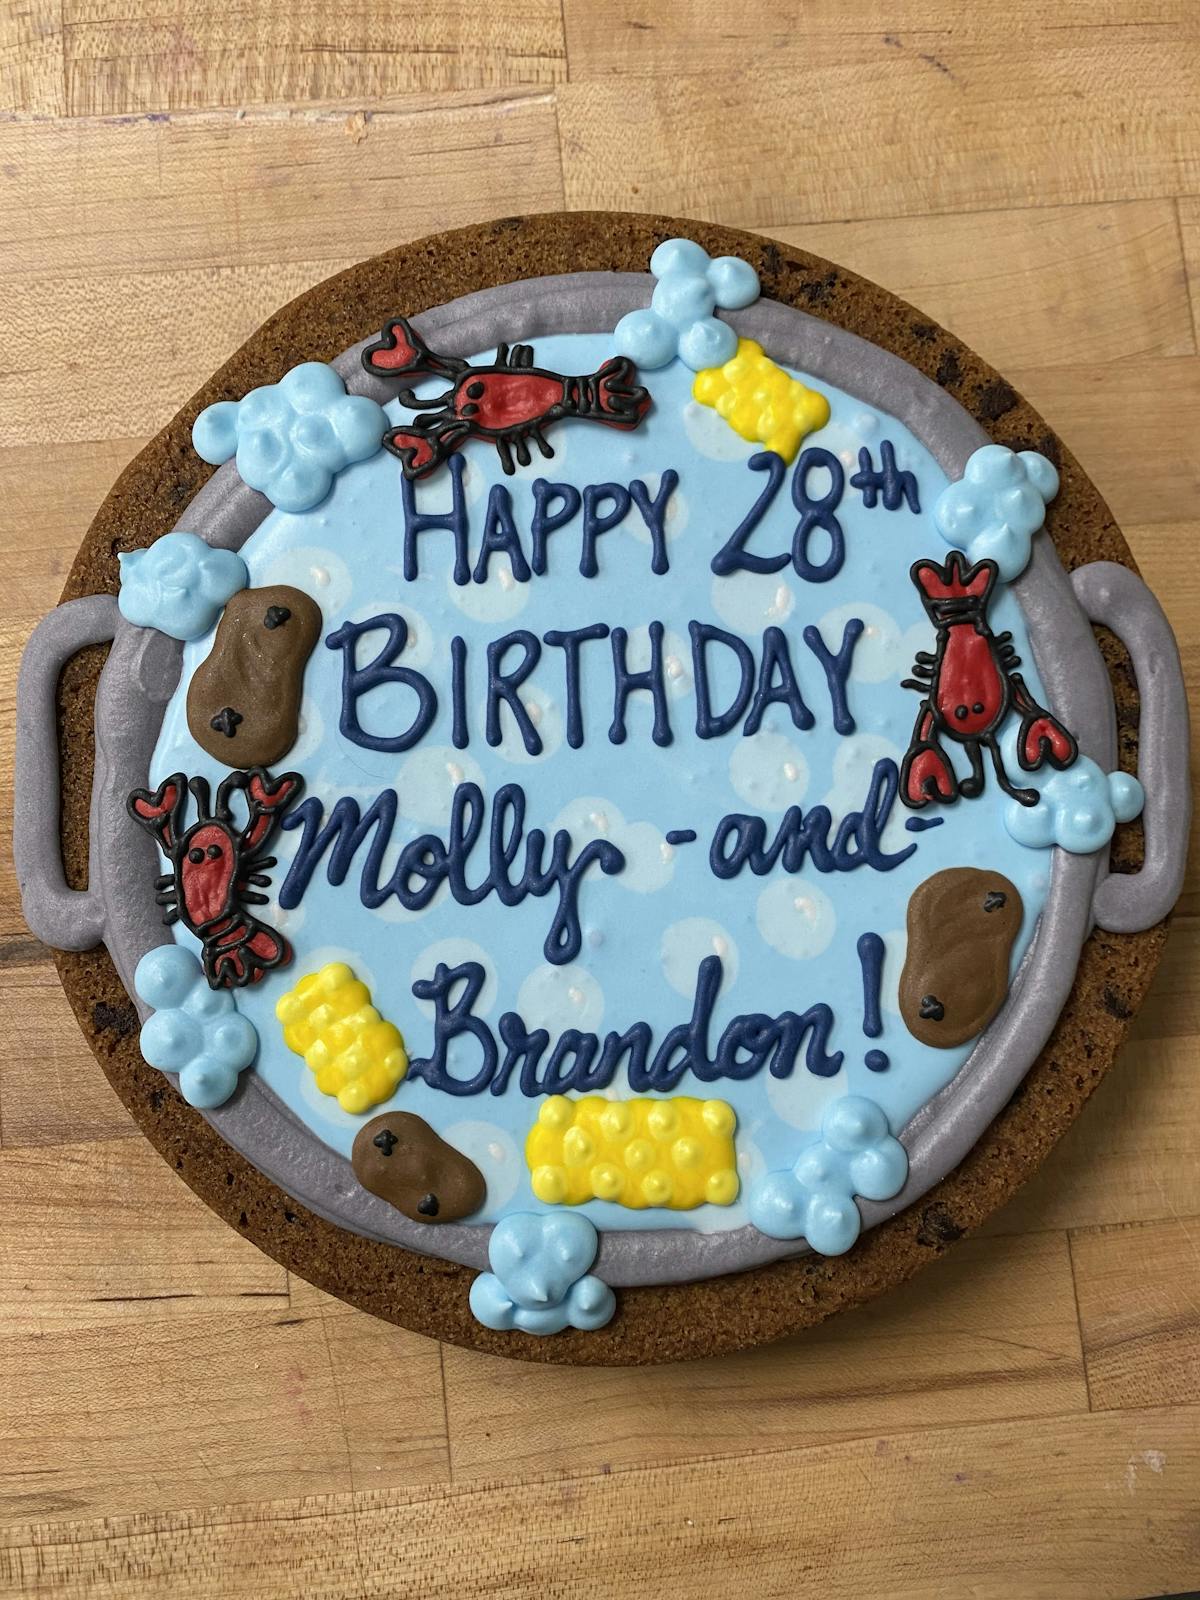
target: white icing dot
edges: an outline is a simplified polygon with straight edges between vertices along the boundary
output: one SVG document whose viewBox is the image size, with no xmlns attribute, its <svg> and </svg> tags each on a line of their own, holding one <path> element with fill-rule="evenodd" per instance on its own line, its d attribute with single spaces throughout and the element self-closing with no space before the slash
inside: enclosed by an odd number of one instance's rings
<svg viewBox="0 0 1200 1600">
<path fill-rule="evenodd" d="M 596 1032 L 604 1016 L 604 995 L 597 980 L 585 969 L 577 965 L 559 966 L 544 964 L 530 972 L 518 990 L 516 1008 L 529 1030 L 545 1027 L 553 1039 L 569 1028 Z"/>
<path fill-rule="evenodd" d="M 835 650 L 840 644 L 847 621 L 856 617 L 864 623 L 864 629 L 854 646 L 850 677 L 852 681 L 875 683 L 906 675 L 913 664 L 917 650 L 930 649 L 933 643 L 932 633 L 927 623 L 917 622 L 904 632 L 890 613 L 878 606 L 863 602 L 855 602 L 829 610 L 818 622 L 819 631 L 829 647 Z"/>
<path fill-rule="evenodd" d="M 582 796 L 563 808 L 547 831 L 550 838 L 561 828 L 571 836 L 573 856 L 577 854 L 584 844 L 594 839 L 606 839 L 622 851 L 626 860 L 625 867 L 608 881 L 629 891 L 640 893 L 655 893 L 671 880 L 674 870 L 674 850 L 668 846 L 662 833 L 650 822 L 629 822 L 611 801 L 593 796 Z"/>
<path fill-rule="evenodd" d="M 453 581 L 452 568 L 447 567 L 446 592 L 457 608 L 474 622 L 491 623 L 510 620 L 525 608 L 530 599 L 530 583 L 517 583 L 513 575 L 509 556 L 493 553 L 490 558 L 485 582 L 479 585 L 472 580 L 465 585 L 458 585 Z"/>
<path fill-rule="evenodd" d="M 699 966 L 704 959 L 716 955 L 722 960 L 722 993 L 737 979 L 740 962 L 738 947 L 724 926 L 708 917 L 690 917 L 673 923 L 664 930 L 660 944 L 660 959 L 666 980 L 676 992 L 690 999 L 694 994 Z"/>
<path fill-rule="evenodd" d="M 807 762 L 797 746 L 783 735 L 764 732 L 742 737 L 731 753 L 729 764 L 730 781 L 735 791 L 748 805 L 767 811 L 781 811 L 801 801 L 807 789 L 809 778 Z"/>
<path fill-rule="evenodd" d="M 440 1131 L 447 1143 L 471 1160 L 480 1170 L 485 1179 L 488 1208 L 494 1211 L 506 1205 L 516 1191 L 518 1184 L 525 1172 L 524 1161 L 512 1137 L 496 1124 L 483 1120 L 465 1120 L 451 1124 Z"/>
<path fill-rule="evenodd" d="M 246 555 L 254 587 L 287 583 L 310 595 L 318 604 L 327 623 L 344 616 L 353 590 L 353 579 L 346 561 L 333 550 L 320 546 L 300 546 L 277 553 L 260 568 L 253 551 L 252 546 Z"/>
<path fill-rule="evenodd" d="M 782 583 L 776 575 L 739 570 L 727 575 L 713 577 L 711 585 L 711 600 L 716 613 L 736 632 L 754 636 L 760 634 L 766 627 L 779 624 L 791 614 L 794 606 L 794 595 L 789 585 Z"/>
<path fill-rule="evenodd" d="M 770 946 L 791 959 L 804 960 L 820 956 L 829 945 L 836 929 L 837 917 L 833 903 L 821 888 L 802 884 L 800 880 L 782 877 L 759 894 L 756 909 L 756 921 L 761 936 Z"/>
<path fill-rule="evenodd" d="M 455 787 L 465 781 L 471 781 L 485 788 L 484 776 L 477 762 L 467 752 L 459 752 L 448 746 L 433 745 L 412 751 L 402 762 L 395 782 L 402 814 L 419 822 L 444 826 L 449 818 Z"/>
</svg>

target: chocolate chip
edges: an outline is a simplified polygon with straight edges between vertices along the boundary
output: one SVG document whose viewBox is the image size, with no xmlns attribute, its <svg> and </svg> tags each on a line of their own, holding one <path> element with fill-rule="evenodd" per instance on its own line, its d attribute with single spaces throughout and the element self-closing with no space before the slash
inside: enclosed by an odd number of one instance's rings
<svg viewBox="0 0 1200 1600">
<path fill-rule="evenodd" d="M 1007 895 L 1001 891 L 989 891 L 985 896 L 983 903 L 983 909 L 986 914 L 1002 908 L 1007 904 Z"/>
<path fill-rule="evenodd" d="M 935 377 L 938 384 L 944 387 L 957 385 L 961 381 L 962 375 L 961 365 L 956 354 L 952 349 L 943 353 L 936 371 Z"/>
<path fill-rule="evenodd" d="M 417 1203 L 417 1210 L 422 1216 L 437 1217 L 440 1208 L 437 1196 L 431 1193 L 426 1193 Z"/>
<path fill-rule="evenodd" d="M 264 625 L 268 630 L 272 630 L 286 623 L 291 618 L 291 610 L 286 606 L 272 605 L 267 610 L 264 617 Z"/>
<path fill-rule="evenodd" d="M 930 994 L 922 997 L 919 1006 L 919 1014 L 922 1019 L 937 1022 L 943 1021 L 945 1010 L 943 1003 L 934 995 Z"/>
</svg>

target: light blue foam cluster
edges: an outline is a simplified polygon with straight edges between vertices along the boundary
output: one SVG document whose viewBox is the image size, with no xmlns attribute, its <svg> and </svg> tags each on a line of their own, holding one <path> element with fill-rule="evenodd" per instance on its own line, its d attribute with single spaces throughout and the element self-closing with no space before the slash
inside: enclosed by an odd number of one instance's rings
<svg viewBox="0 0 1200 1600">
<path fill-rule="evenodd" d="M 973 564 L 985 558 L 996 561 L 1002 581 L 1012 581 L 1022 572 L 1029 561 L 1033 535 L 1044 525 L 1046 504 L 1057 495 L 1060 477 L 1052 463 L 1038 452 L 1015 452 L 1001 445 L 989 444 L 978 449 L 969 457 L 962 479 L 944 489 L 933 508 L 934 523 L 947 543 L 966 552 Z"/>
<path fill-rule="evenodd" d="M 1056 845 L 1073 854 L 1089 854 L 1108 844 L 1117 823 L 1131 821 L 1142 812 L 1145 797 L 1143 786 L 1136 777 L 1120 771 L 1107 774 L 1092 760 L 1081 754 L 1069 769 L 1054 774 L 1042 787 L 1037 805 L 1028 807 L 1012 801 L 1005 810 L 1005 826 L 1016 842 L 1035 849 Z"/>
<path fill-rule="evenodd" d="M 239 402 L 218 402 L 205 408 L 196 419 L 192 436 L 195 449 L 203 459 L 217 465 L 235 455 L 238 472 L 245 483 L 265 494 L 279 510 L 297 513 L 314 508 L 330 490 L 334 475 L 352 463 L 367 459 L 378 451 L 388 422 L 382 407 L 368 397 L 347 395 L 341 376 L 328 364 L 308 361 L 290 370 L 278 384 L 255 388 Z"/>
<path fill-rule="evenodd" d="M 135 625 L 154 628 L 179 640 L 191 640 L 203 636 L 214 624 L 227 601 L 250 582 L 244 560 L 233 551 L 213 548 L 192 532 L 170 532 L 148 548 L 119 555 L 120 579 L 118 606 L 123 616 Z"/>
<path fill-rule="evenodd" d="M 254 1025 L 238 1011 L 229 990 L 213 990 L 207 984 L 198 958 L 179 944 L 166 944 L 144 954 L 134 973 L 136 994 L 155 1009 L 140 1031 L 140 1050 L 148 1064 L 161 1070 L 178 1073 L 179 1089 L 190 1105 L 206 1109 L 222 1105 L 235 1090 L 239 1073 L 253 1061 L 259 1041 Z"/>
<path fill-rule="evenodd" d="M 907 1177 L 908 1161 L 904 1148 L 890 1133 L 887 1118 L 876 1102 L 861 1096 L 846 1096 L 830 1102 L 824 1113 L 820 1140 L 805 1147 L 791 1170 L 766 1173 L 753 1184 L 749 1196 L 750 1221 L 765 1235 L 783 1240 L 804 1237 L 815 1252 L 828 1256 L 844 1254 L 857 1240 L 862 1224 L 854 1195 L 879 1201 L 898 1195 Z"/>
<path fill-rule="evenodd" d="M 490 1272 L 481 1273 L 472 1284 L 469 1297 L 472 1312 L 484 1326 L 501 1331 L 515 1329 L 537 1335 L 554 1334 L 569 1326 L 586 1330 L 599 1329 L 611 1319 L 615 1309 L 614 1291 L 589 1272 L 599 1246 L 596 1228 L 585 1216 L 572 1212 L 544 1214 L 516 1213 L 496 1223 L 489 1241 Z"/>
<path fill-rule="evenodd" d="M 723 365 L 737 353 L 737 336 L 731 327 L 714 316 L 716 307 L 728 310 L 746 307 L 758 298 L 760 290 L 757 272 L 745 261 L 733 256 L 711 258 L 701 246 L 687 239 L 674 238 L 658 246 L 651 257 L 650 270 L 657 280 L 650 308 L 633 311 L 621 318 L 614 332 L 618 352 L 632 359 L 640 369 L 661 368 L 677 356 L 693 371 Z"/>
</svg>

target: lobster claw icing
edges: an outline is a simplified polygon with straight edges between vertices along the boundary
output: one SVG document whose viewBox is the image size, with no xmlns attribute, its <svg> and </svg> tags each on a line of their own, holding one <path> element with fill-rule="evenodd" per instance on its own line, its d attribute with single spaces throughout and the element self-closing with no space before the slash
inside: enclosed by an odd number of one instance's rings
<svg viewBox="0 0 1200 1600">
<path fill-rule="evenodd" d="M 912 746 L 905 757 L 901 773 L 902 792 L 906 805 L 918 810 L 930 802 L 950 803 L 957 797 L 957 782 L 946 755 L 936 743 L 927 742 Z"/>
</svg>

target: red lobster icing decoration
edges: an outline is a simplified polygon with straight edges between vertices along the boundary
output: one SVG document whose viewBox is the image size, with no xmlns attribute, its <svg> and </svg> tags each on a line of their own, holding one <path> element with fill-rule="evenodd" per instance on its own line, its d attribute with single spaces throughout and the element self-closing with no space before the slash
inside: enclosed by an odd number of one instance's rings
<svg viewBox="0 0 1200 1600">
<path fill-rule="evenodd" d="M 252 890 L 270 883 L 266 871 L 276 860 L 259 854 L 279 824 L 281 812 L 302 787 L 302 779 L 293 771 L 273 780 L 263 768 L 232 772 L 218 787 L 215 810 L 211 808 L 208 780 L 174 773 L 156 791 L 134 790 L 127 803 L 131 816 L 154 835 L 173 869 L 156 881 L 157 901 L 165 907 L 163 920 L 168 926 L 179 920 L 203 942 L 203 968 L 210 988 L 237 988 L 259 981 L 267 971 L 291 960 L 290 943 L 243 908 L 266 903 L 268 897 Z M 236 791 L 244 792 L 248 809 L 246 823 L 240 830 L 234 825 L 229 798 Z M 189 790 L 195 802 L 199 819 L 186 831 L 180 831 Z"/>
<path fill-rule="evenodd" d="M 1037 790 L 1015 787 L 1006 771 L 996 736 L 1011 708 L 1022 716 L 1016 747 L 1021 769 L 1034 772 L 1047 763 L 1058 770 L 1071 766 L 1078 754 L 1076 740 L 1052 715 L 1037 704 L 1016 668 L 1020 665 L 1008 632 L 993 635 L 985 613 L 997 576 L 997 563 L 985 559 L 966 569 L 961 552 L 952 551 L 944 568 L 929 559 L 916 562 L 909 573 L 937 630 L 935 653 L 918 652 L 911 677 L 901 686 L 918 690 L 924 696 L 901 772 L 901 800 L 912 809 L 980 794 L 984 786 L 983 750 L 988 750 L 1001 789 L 1025 806 L 1037 804 Z M 962 745 L 970 762 L 971 776 L 959 780 L 938 736 Z"/>
<path fill-rule="evenodd" d="M 531 345 L 500 345 L 493 364 L 474 366 L 459 358 L 439 355 L 430 350 L 404 317 L 389 321 L 378 341 L 363 350 L 363 366 L 373 374 L 417 381 L 434 376 L 454 380 L 454 387 L 435 400 L 419 401 L 411 388 L 401 389 L 396 397 L 408 409 L 437 406 L 385 434 L 383 444 L 399 458 L 409 480 L 425 477 L 470 438 L 493 440 L 506 475 L 514 472 L 513 455 L 522 466 L 530 463 L 530 439 L 547 459 L 555 454 L 542 432 L 551 422 L 567 418 L 589 419 L 622 430 L 636 427 L 650 406 L 648 390 L 634 382 L 636 370 L 627 356 L 610 359 L 594 374 L 582 376 L 563 375 L 534 367 Z"/>
</svg>

